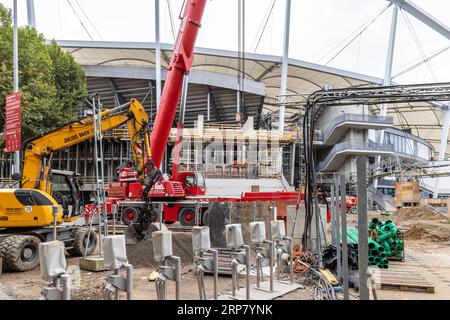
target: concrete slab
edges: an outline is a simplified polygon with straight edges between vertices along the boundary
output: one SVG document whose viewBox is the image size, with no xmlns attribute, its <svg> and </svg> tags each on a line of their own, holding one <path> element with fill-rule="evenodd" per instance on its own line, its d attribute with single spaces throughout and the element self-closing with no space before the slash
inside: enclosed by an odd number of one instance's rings
<svg viewBox="0 0 450 320">
<path fill-rule="evenodd" d="M 80 269 L 96 272 L 104 271 L 106 270 L 104 264 L 104 257 L 100 256 L 87 256 L 89 257 L 82 258 L 80 259 L 79 264 Z"/>
<path fill-rule="evenodd" d="M 250 300 L 272 300 L 276 298 L 280 297 L 288 293 L 297 290 L 303 287 L 299 284 L 292 284 L 284 282 L 274 282 L 274 291 L 269 293 L 269 281 L 264 281 L 266 282 L 262 282 L 260 288 L 258 289 L 255 284 L 251 285 L 250 292 Z M 232 296 L 230 292 L 225 293 L 218 296 L 218 300 L 246 300 L 246 292 L 245 287 L 237 291 L 235 297 Z"/>
</svg>

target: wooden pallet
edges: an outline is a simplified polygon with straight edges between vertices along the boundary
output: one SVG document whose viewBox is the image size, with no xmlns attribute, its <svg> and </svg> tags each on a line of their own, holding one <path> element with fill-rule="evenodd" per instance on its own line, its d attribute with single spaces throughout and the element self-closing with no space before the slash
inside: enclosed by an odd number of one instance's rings
<svg viewBox="0 0 450 320">
<path fill-rule="evenodd" d="M 380 285 L 382 290 L 389 290 L 412 291 L 417 291 L 430 293 L 434 293 L 435 290 L 434 285 L 429 282 L 421 275 L 417 271 L 396 269 L 392 270 L 388 269 L 381 269 L 380 272 Z"/>
</svg>

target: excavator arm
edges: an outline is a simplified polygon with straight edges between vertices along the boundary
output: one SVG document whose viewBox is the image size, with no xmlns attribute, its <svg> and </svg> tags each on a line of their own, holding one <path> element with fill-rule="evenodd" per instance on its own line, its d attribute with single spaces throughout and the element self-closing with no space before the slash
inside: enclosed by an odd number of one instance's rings
<svg viewBox="0 0 450 320">
<path fill-rule="evenodd" d="M 69 123 L 61 127 L 39 137 L 28 140 L 25 144 L 23 162 L 23 168 L 21 178 L 21 188 L 38 189 L 51 194 L 51 184 L 49 180 L 51 157 L 53 152 L 79 143 L 91 139 L 94 135 L 94 121 L 93 117 L 88 117 L 83 119 Z M 127 124 L 131 147 L 137 172 L 140 180 L 150 182 L 158 178 L 158 171 L 151 170 L 154 166 L 151 161 L 148 124 L 149 118 L 141 104 L 135 99 L 131 99 L 130 103 L 111 109 L 106 109 L 101 114 L 101 124 L 102 132 L 106 132 L 118 127 L 123 124 Z M 149 180 L 147 173 L 153 178 Z"/>
</svg>

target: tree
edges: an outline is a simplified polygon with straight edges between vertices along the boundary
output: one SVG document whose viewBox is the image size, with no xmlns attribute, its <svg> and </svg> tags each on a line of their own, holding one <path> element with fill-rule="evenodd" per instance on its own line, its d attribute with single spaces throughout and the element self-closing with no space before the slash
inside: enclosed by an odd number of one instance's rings
<svg viewBox="0 0 450 320">
<path fill-rule="evenodd" d="M 84 72 L 69 54 L 62 51 L 55 41 L 47 45 L 42 34 L 38 34 L 34 28 L 22 27 L 18 29 L 19 45 L 19 84 L 22 97 L 22 134 L 24 139 L 42 134 L 58 127 L 65 123 L 74 119 L 76 115 L 75 106 L 84 100 L 87 94 L 87 90 Z M 13 91 L 13 60 L 11 12 L 0 3 L 0 106 L 1 114 L 0 129 L 3 133 L 4 125 L 5 96 Z"/>
</svg>

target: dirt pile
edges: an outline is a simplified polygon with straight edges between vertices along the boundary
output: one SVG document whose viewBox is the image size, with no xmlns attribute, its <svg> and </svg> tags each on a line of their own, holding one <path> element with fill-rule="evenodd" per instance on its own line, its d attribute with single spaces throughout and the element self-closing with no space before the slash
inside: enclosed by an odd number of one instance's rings
<svg viewBox="0 0 450 320">
<path fill-rule="evenodd" d="M 151 239 L 149 240 L 142 241 L 132 245 L 127 245 L 127 257 L 130 263 L 135 267 L 156 267 L 160 264 L 154 260 L 153 243 Z M 180 257 L 183 265 L 191 264 L 193 263 L 192 234 L 189 232 L 173 232 L 172 237 L 172 250 L 174 255 Z"/>
<path fill-rule="evenodd" d="M 416 223 L 410 225 L 407 231 L 406 230 L 403 234 L 404 239 L 411 240 L 429 240 L 433 242 L 444 242 L 450 240 L 450 227 L 445 225 L 441 226 L 437 224 Z"/>
<path fill-rule="evenodd" d="M 396 222 L 399 222 L 409 220 L 432 221 L 447 221 L 447 218 L 442 214 L 437 211 L 437 210 L 430 206 L 418 206 L 420 207 L 401 208 L 396 212 L 392 215 L 392 219 Z"/>
</svg>

